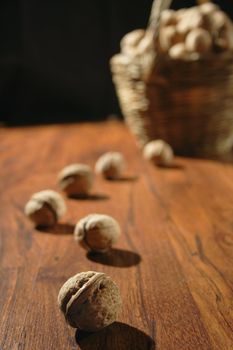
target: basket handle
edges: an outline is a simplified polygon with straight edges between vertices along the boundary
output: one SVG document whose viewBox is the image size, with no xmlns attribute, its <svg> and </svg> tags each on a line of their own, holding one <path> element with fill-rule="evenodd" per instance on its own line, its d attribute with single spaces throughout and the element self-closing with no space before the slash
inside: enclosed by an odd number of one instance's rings
<svg viewBox="0 0 233 350">
<path fill-rule="evenodd" d="M 162 11 L 169 8 L 171 6 L 172 0 L 154 0 L 152 6 L 149 21 L 147 30 L 151 31 L 153 33 L 153 37 L 154 41 L 156 39 L 158 34 L 159 22 L 161 14 Z M 204 3 L 211 2 L 211 0 L 196 0 L 197 4 L 199 4 L 199 5 Z"/>
<path fill-rule="evenodd" d="M 169 8 L 172 2 L 172 0 L 154 0 L 152 6 L 149 21 L 147 30 L 153 33 L 153 40 L 155 40 L 156 39 L 158 34 L 159 24 L 161 13 L 164 10 Z"/>
</svg>

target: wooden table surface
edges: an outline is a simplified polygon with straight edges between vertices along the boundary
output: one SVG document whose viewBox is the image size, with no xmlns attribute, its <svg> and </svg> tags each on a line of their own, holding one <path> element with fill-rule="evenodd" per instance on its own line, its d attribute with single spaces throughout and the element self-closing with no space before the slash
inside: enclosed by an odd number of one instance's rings
<svg viewBox="0 0 233 350">
<path fill-rule="evenodd" d="M 178 158 L 173 169 L 156 168 L 143 159 L 134 139 L 123 124 L 115 122 L 95 124 L 62 125 L 0 129 L 0 193 L 1 197 L 0 220 L 0 350 L 7 350 L 95 350 L 148 350 L 202 350 L 206 349 L 233 350 L 233 165 L 213 161 Z M 77 161 L 93 165 L 100 154 L 111 149 L 123 152 L 129 164 L 124 179 L 112 182 L 96 177 L 92 197 L 86 200 L 67 199 L 68 212 L 60 224 L 47 232 L 37 231 L 24 214 L 24 205 L 33 192 L 49 188 L 57 190 L 56 177 L 59 170 L 66 165 Z M 89 270 L 102 271 L 110 275 L 120 288 L 123 301 L 123 309 L 117 322 L 97 333 L 78 332 L 67 325 L 57 306 L 57 297 L 59 289 L 68 278 L 79 272 Z M 107 256 L 89 255 L 74 242 L 72 234 L 73 226 L 78 220 L 89 213 L 106 213 L 117 219 L 122 227 L 122 236 L 114 249 Z"/>
</svg>

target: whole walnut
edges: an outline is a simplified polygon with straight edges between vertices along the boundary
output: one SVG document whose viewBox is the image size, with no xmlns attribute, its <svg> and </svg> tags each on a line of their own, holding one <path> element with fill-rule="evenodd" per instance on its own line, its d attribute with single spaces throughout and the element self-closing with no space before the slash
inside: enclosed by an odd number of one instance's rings
<svg viewBox="0 0 233 350">
<path fill-rule="evenodd" d="M 140 41 L 143 37 L 145 34 L 145 30 L 141 29 L 137 29 L 133 31 L 128 33 L 122 38 L 120 43 L 121 51 L 122 53 L 130 56 L 135 54 L 135 50 Z"/>
<path fill-rule="evenodd" d="M 84 248 L 89 251 L 100 252 L 105 252 L 117 241 L 119 237 L 121 232 L 120 227 L 118 223 L 115 219 L 110 216 L 101 214 L 90 214 L 79 221 L 76 226 L 74 230 L 74 237 L 77 242 Z"/>
<path fill-rule="evenodd" d="M 218 5 L 211 3 L 213 2 L 208 2 L 201 4 L 199 7 L 200 12 L 204 14 L 205 15 L 211 15 L 215 12 L 219 10 L 219 6 L 216 6 Z"/>
<path fill-rule="evenodd" d="M 125 167 L 125 162 L 124 158 L 122 154 L 118 152 L 108 152 L 104 154 L 97 160 L 95 167 L 96 174 L 100 174 L 104 176 L 105 178 L 110 179 L 115 179 L 120 178 L 122 174 Z"/>
<path fill-rule="evenodd" d="M 160 49 L 165 52 L 166 52 L 171 48 L 174 43 L 175 45 L 177 41 L 176 38 L 177 34 L 176 29 L 174 25 L 169 25 L 161 30 L 159 33 L 159 41 Z"/>
<path fill-rule="evenodd" d="M 185 60 L 188 56 L 187 55 L 187 51 L 184 43 L 178 43 L 176 44 L 170 48 L 169 52 L 169 56 L 173 59 L 181 59 Z"/>
<path fill-rule="evenodd" d="M 189 32 L 187 36 L 186 35 L 185 46 L 187 50 L 187 51 L 200 53 L 204 53 L 210 51 L 212 47 L 212 40 L 211 36 L 207 30 L 201 28 L 197 28 Z"/>
<path fill-rule="evenodd" d="M 63 191 L 64 190 L 68 196 L 85 196 L 89 193 L 93 183 L 93 175 L 91 169 L 88 165 L 82 164 L 71 164 L 62 169 L 58 176 L 59 184 L 59 185 Z"/>
<path fill-rule="evenodd" d="M 52 190 L 43 190 L 32 195 L 31 199 L 27 203 L 25 207 L 25 214 L 34 222 L 36 226 L 53 226 L 57 221 L 66 211 L 66 206 L 62 196 L 58 193 Z"/>
<path fill-rule="evenodd" d="M 169 9 L 166 9 L 162 11 L 160 21 L 160 25 L 163 26 L 168 26 L 173 25 L 177 23 L 176 14 L 177 13 L 173 10 Z"/>
<path fill-rule="evenodd" d="M 154 164 L 162 166 L 169 166 L 172 164 L 174 156 L 173 150 L 169 144 L 162 140 L 158 139 L 159 140 L 155 140 L 151 141 L 144 146 L 143 153 L 144 158 L 153 162 Z"/>
<path fill-rule="evenodd" d="M 67 280 L 60 290 L 58 296 L 58 303 L 60 308 L 63 313 L 68 324 L 72 327 L 87 331 L 97 331 L 109 325 L 115 321 L 122 305 L 120 293 L 118 286 L 112 281 L 110 277 L 103 273 L 91 271 L 86 272 L 81 272 Z"/>
</svg>

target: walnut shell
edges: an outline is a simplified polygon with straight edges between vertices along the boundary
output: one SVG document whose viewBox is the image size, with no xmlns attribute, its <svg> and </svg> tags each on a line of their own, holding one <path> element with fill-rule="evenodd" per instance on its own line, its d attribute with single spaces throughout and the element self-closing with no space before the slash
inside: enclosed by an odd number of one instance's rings
<svg viewBox="0 0 233 350">
<path fill-rule="evenodd" d="M 169 56 L 173 59 L 182 59 L 184 60 L 189 57 L 188 56 L 186 48 L 184 43 L 178 43 L 176 44 L 170 48 L 169 52 Z"/>
<path fill-rule="evenodd" d="M 126 55 L 128 55 L 130 56 L 135 54 L 135 49 L 143 37 L 145 33 L 145 30 L 141 29 L 137 29 L 128 33 L 122 38 L 120 42 L 121 52 Z"/>
<path fill-rule="evenodd" d="M 108 152 L 104 154 L 97 160 L 95 167 L 96 174 L 100 174 L 109 179 L 115 179 L 120 178 L 122 174 L 125 167 L 125 162 L 124 158 L 122 154 L 118 152 Z"/>
<path fill-rule="evenodd" d="M 176 33 L 176 28 L 174 25 L 170 25 L 163 28 L 161 29 L 159 33 L 159 44 L 162 51 L 166 52 L 170 49 L 172 45 L 178 42 L 177 31 Z"/>
<path fill-rule="evenodd" d="M 115 219 L 110 216 L 101 214 L 90 214 L 79 221 L 76 226 L 74 232 L 74 237 L 77 242 L 84 248 L 89 251 L 102 252 L 106 251 L 117 241 L 119 237 L 121 232 L 120 227 L 118 223 Z"/>
<path fill-rule="evenodd" d="M 190 52 L 203 53 L 210 51 L 212 47 L 212 40 L 211 36 L 207 30 L 201 28 L 197 28 L 189 32 L 187 36 L 186 35 L 185 45 L 186 49 Z"/>
<path fill-rule="evenodd" d="M 157 140 L 151 141 L 145 145 L 143 151 L 143 155 L 145 159 L 150 160 L 157 165 L 166 166 L 170 166 L 172 163 L 174 156 L 173 151 L 170 145 L 163 141 L 164 140 Z"/>
<path fill-rule="evenodd" d="M 219 6 L 216 6 L 218 5 L 211 3 L 213 2 L 206 2 L 208 3 L 204 3 L 200 5 L 199 6 L 199 10 L 202 14 L 206 15 L 210 15 L 214 12 L 218 10 L 219 10 Z"/>
<path fill-rule="evenodd" d="M 33 194 L 31 198 L 27 203 L 25 207 L 25 214 L 38 226 L 53 226 L 57 221 L 66 211 L 66 206 L 62 196 L 58 193 L 52 190 L 44 190 Z"/>
<path fill-rule="evenodd" d="M 82 164 L 71 164 L 62 169 L 58 176 L 59 185 L 63 191 L 65 191 L 68 196 L 76 195 L 79 196 L 85 196 L 89 193 L 93 183 L 93 175 L 91 169 L 88 165 Z"/>
<path fill-rule="evenodd" d="M 197 7 L 187 9 L 177 24 L 176 28 L 178 33 L 185 35 L 191 30 L 202 27 L 204 24 L 204 20 L 203 16 L 201 12 L 199 12 Z"/>
<path fill-rule="evenodd" d="M 210 20 L 211 28 L 213 32 L 217 32 L 222 29 L 227 28 L 227 27 L 230 21 L 231 22 L 228 16 L 222 11 L 217 11 L 215 12 L 209 16 Z"/>
<path fill-rule="evenodd" d="M 219 35 L 216 40 L 216 46 L 220 48 L 220 49 L 232 51 L 233 49 L 233 26 L 232 26 L 228 28 L 230 29 L 224 30 L 222 30 L 219 34 Z"/>
<path fill-rule="evenodd" d="M 92 271 L 79 273 L 67 280 L 60 290 L 58 296 L 58 303 L 60 308 L 63 313 L 68 324 L 72 327 L 87 331 L 97 331 L 109 325 L 115 321 L 122 305 L 119 288 L 106 274 Z"/>
<path fill-rule="evenodd" d="M 160 21 L 160 25 L 162 26 L 166 26 L 175 25 L 177 23 L 176 12 L 174 10 L 170 9 L 166 9 L 162 11 Z"/>
</svg>

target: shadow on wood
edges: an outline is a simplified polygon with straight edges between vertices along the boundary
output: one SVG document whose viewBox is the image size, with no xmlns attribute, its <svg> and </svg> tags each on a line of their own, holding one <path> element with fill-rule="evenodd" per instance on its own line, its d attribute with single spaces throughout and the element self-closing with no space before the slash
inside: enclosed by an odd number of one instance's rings
<svg viewBox="0 0 233 350">
<path fill-rule="evenodd" d="M 136 176 L 123 176 L 119 178 L 107 178 L 108 181 L 115 182 L 133 182 L 138 180 L 138 176 L 134 175 Z"/>
<path fill-rule="evenodd" d="M 184 168 L 185 167 L 181 164 L 174 162 L 173 164 L 167 165 L 161 165 L 163 164 L 157 165 L 152 163 L 153 165 L 159 169 L 163 169 L 167 170 L 165 169 L 172 170 L 183 170 Z"/>
<path fill-rule="evenodd" d="M 208 157 L 202 156 L 204 157 L 197 157 L 199 156 L 193 157 L 194 161 L 196 159 L 206 161 L 210 160 L 216 162 L 220 163 L 233 164 L 233 148 L 232 151 L 228 153 L 217 156 Z"/>
<path fill-rule="evenodd" d="M 98 193 L 96 194 L 80 195 L 70 195 L 69 198 L 72 199 L 76 200 L 80 200 L 89 201 L 87 200 L 96 201 L 107 200 L 111 197 L 108 195 L 102 194 L 98 194 Z"/>
<path fill-rule="evenodd" d="M 75 226 L 67 223 L 58 223 L 51 227 L 43 227 L 39 226 L 35 229 L 37 229 L 37 231 L 44 233 L 48 233 L 58 235 L 64 235 L 73 234 Z"/>
<path fill-rule="evenodd" d="M 140 255 L 134 252 L 126 250 L 111 248 L 108 252 L 104 253 L 100 253 L 88 252 L 87 254 L 87 258 L 92 261 L 105 265 L 119 267 L 128 267 L 136 265 L 140 263 L 141 259 Z"/>
<path fill-rule="evenodd" d="M 153 339 L 149 336 L 136 328 L 120 322 L 116 322 L 111 325 L 98 332 L 94 333 L 90 333 L 77 330 L 75 335 L 77 344 L 78 344 L 81 350 L 93 350 L 97 349 L 110 350 L 155 350 L 155 343 Z"/>
</svg>

